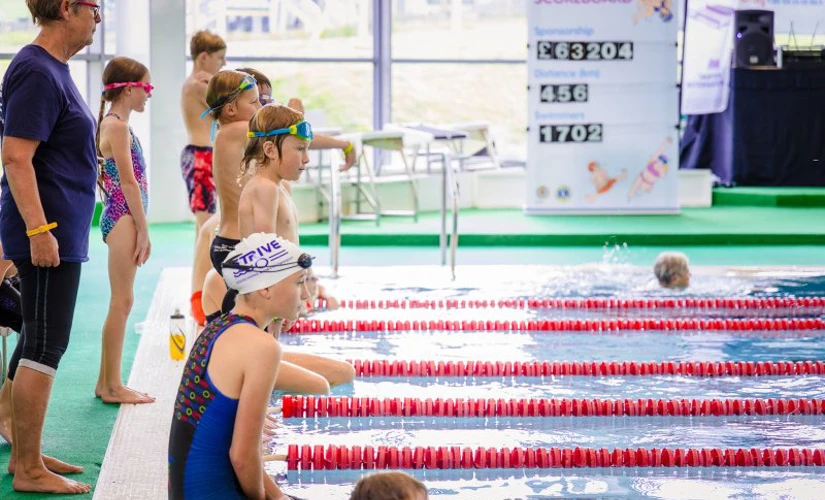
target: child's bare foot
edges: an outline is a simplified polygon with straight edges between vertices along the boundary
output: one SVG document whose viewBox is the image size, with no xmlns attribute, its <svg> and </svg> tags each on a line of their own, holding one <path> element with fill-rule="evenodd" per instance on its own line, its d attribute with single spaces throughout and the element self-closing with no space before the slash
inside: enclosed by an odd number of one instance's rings
<svg viewBox="0 0 825 500">
<path fill-rule="evenodd" d="M 24 473 L 21 471 L 15 475 L 12 483 L 14 491 L 25 492 L 53 493 L 60 494 L 80 494 L 89 493 L 91 489 L 89 485 L 60 476 L 42 467 L 37 467 Z"/>
<path fill-rule="evenodd" d="M 143 393 L 131 389 L 122 385 L 118 387 L 109 388 L 101 387 L 96 388 L 95 393 L 96 397 L 101 398 L 104 403 L 111 404 L 140 404 L 153 403 L 155 398 Z"/>
<path fill-rule="evenodd" d="M 82 473 L 84 469 L 83 467 L 69 464 L 55 458 L 45 455 L 41 455 L 41 458 L 46 468 L 50 471 L 59 474 L 73 474 Z M 15 475 L 16 471 L 16 461 L 15 454 L 12 452 L 7 469 L 10 475 Z"/>
</svg>

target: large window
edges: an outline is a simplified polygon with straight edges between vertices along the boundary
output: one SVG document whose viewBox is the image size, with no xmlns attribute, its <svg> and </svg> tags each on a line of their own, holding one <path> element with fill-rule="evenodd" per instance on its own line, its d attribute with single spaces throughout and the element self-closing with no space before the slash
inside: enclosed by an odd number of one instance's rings
<svg viewBox="0 0 825 500">
<path fill-rule="evenodd" d="M 227 67 L 252 67 L 264 73 L 271 80 L 273 87 L 272 99 L 285 103 L 293 97 L 301 99 L 307 112 L 316 128 L 324 126 L 340 128 L 344 131 L 361 131 L 370 130 L 372 126 L 372 66 L 367 63 L 351 63 L 345 64 L 302 62 L 275 62 L 248 60 L 246 61 L 232 61 Z"/>
<path fill-rule="evenodd" d="M 201 29 L 208 29 L 223 35 L 229 44 L 228 57 L 259 58 L 371 58 L 373 50 L 371 26 L 372 0 L 187 0 L 187 35 Z"/>
<path fill-rule="evenodd" d="M 0 54 L 13 54 L 17 52 L 19 48 L 32 41 L 37 33 L 36 29 L 32 22 L 28 9 L 24 1 L 6 0 L 0 0 Z"/>
<path fill-rule="evenodd" d="M 273 98 L 286 103 L 292 97 L 300 98 L 316 127 L 326 126 L 340 128 L 344 131 L 369 131 L 373 124 L 373 65 L 372 0 L 187 0 L 187 39 L 199 29 L 208 29 L 222 35 L 227 41 L 228 68 L 253 67 L 267 75 L 273 82 Z"/>
<path fill-rule="evenodd" d="M 498 149 L 507 156 L 524 157 L 526 152 L 527 99 L 526 50 L 527 39 L 526 6 L 525 0 L 394 0 L 392 15 L 392 120 L 399 123 L 425 122 L 437 125 L 471 121 L 488 123 Z"/>
<path fill-rule="evenodd" d="M 526 69 L 525 65 L 485 64 L 397 64 L 393 64 L 392 119 L 399 123 L 414 123 L 449 124 L 461 122 L 487 122 L 499 150 L 507 156 L 519 156 L 526 147 L 526 130 L 527 108 Z"/>
<path fill-rule="evenodd" d="M 394 0 L 392 15 L 392 58 L 397 59 L 485 59 L 524 60 L 526 56 L 527 31 L 525 14 L 526 0 Z"/>
</svg>

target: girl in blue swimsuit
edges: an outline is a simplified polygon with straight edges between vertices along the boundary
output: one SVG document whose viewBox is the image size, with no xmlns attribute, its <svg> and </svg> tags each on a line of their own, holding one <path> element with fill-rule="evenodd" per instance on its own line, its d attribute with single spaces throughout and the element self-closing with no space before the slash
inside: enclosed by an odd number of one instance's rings
<svg viewBox="0 0 825 500">
<path fill-rule="evenodd" d="M 295 245 L 273 234 L 255 233 L 242 240 L 223 262 L 223 276 L 232 293 L 237 294 L 235 305 L 230 311 L 208 324 L 192 346 L 176 397 L 169 442 L 169 499 L 289 499 L 264 471 L 260 445 L 266 413 L 282 356 L 280 343 L 264 329 L 275 317 L 297 320 L 299 307 L 309 297 L 305 286 L 306 272 L 313 260 Z"/>
</svg>

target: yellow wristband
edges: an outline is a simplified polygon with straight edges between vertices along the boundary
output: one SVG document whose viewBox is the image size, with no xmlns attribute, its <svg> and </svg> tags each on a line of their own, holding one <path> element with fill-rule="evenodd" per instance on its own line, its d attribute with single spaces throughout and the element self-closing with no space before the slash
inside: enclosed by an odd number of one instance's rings
<svg viewBox="0 0 825 500">
<path fill-rule="evenodd" d="M 347 146 L 344 148 L 343 149 L 343 153 L 346 155 L 353 151 L 354 146 L 352 142 L 349 142 Z"/>
<path fill-rule="evenodd" d="M 47 224 L 46 224 L 30 230 L 26 230 L 26 235 L 29 237 L 50 231 L 58 226 L 56 222 L 52 222 Z"/>
</svg>

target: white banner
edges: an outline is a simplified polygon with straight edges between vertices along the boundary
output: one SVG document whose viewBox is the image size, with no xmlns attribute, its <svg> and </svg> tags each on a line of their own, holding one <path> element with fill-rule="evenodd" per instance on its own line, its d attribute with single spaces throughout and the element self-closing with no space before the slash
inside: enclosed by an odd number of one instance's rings
<svg viewBox="0 0 825 500">
<path fill-rule="evenodd" d="M 677 175 L 678 163 L 678 108 L 676 35 L 678 28 L 672 0 L 528 0 L 529 53 L 528 58 L 529 102 L 528 175 L 527 212 L 532 213 L 560 213 L 651 212 L 672 213 L 678 211 Z"/>
<path fill-rule="evenodd" d="M 727 107 L 729 95 L 729 80 L 734 37 L 733 15 L 736 9 L 770 10 L 774 12 L 774 33 L 795 33 L 790 44 L 800 46 L 811 45 L 814 32 L 825 33 L 825 0 L 688 0 L 685 40 L 682 104 L 682 114 L 705 114 L 723 112 Z"/>
</svg>

